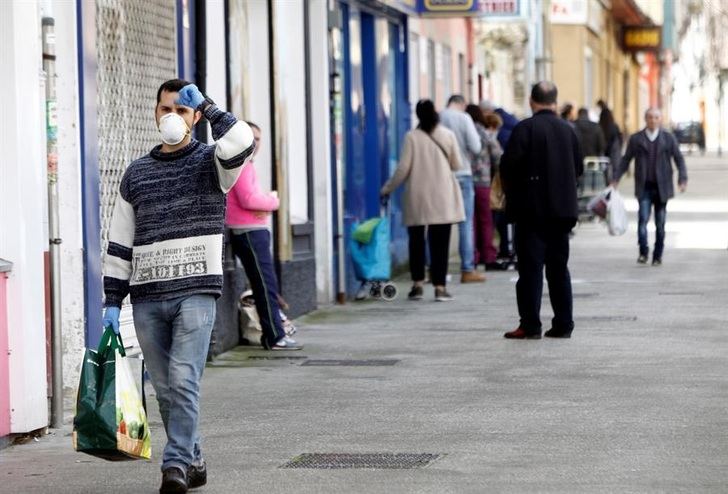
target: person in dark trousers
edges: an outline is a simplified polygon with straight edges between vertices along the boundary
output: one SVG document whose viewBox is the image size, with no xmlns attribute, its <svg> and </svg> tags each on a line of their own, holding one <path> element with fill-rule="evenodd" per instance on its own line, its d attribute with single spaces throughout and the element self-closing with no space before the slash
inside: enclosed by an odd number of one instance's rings
<svg viewBox="0 0 728 494">
<path fill-rule="evenodd" d="M 410 131 L 405 136 L 398 166 L 391 178 L 381 188 L 380 194 L 384 200 L 400 186 L 404 185 L 404 194 L 402 199 L 404 224 L 408 227 L 409 241 L 409 263 L 413 286 L 408 296 L 409 300 L 421 300 L 423 296 L 423 286 L 425 278 L 425 238 L 427 237 L 431 259 L 430 272 L 435 291 L 435 301 L 444 302 L 453 298 L 446 288 L 451 230 L 452 225 L 465 220 L 465 211 L 460 186 L 453 172 L 458 171 L 461 166 L 458 140 L 453 132 L 439 123 L 439 116 L 431 100 L 420 100 L 416 106 L 416 114 L 419 120 L 417 128 Z"/>
<path fill-rule="evenodd" d="M 626 151 L 614 176 L 612 184 L 616 188 L 621 177 L 629 168 L 631 161 L 635 159 L 635 195 L 639 202 L 638 223 L 638 236 L 639 254 L 637 262 L 641 264 L 647 264 L 649 252 L 647 226 L 653 208 L 656 234 L 652 260 L 654 266 L 661 266 L 664 248 L 666 213 L 667 202 L 674 194 L 672 160 L 678 171 L 678 186 L 681 193 L 686 191 L 688 178 L 685 161 L 675 137 L 661 126 L 662 115 L 658 108 L 649 108 L 645 114 L 646 128 L 632 135 L 629 140 Z"/>
<path fill-rule="evenodd" d="M 543 287 L 543 271 L 545 266 L 551 304 L 554 312 L 551 329 L 544 334 L 548 337 L 569 338 L 574 328 L 571 279 L 568 268 L 569 250 L 569 233 L 576 223 L 578 215 L 577 194 L 577 178 L 583 173 L 583 157 L 577 137 L 570 125 L 556 114 L 557 89 L 554 83 L 543 81 L 533 86 L 530 101 L 534 115 L 518 124 L 514 129 L 501 161 L 501 172 L 506 198 L 506 210 L 509 220 L 516 224 L 515 240 L 519 277 L 516 287 L 520 324 L 518 328 L 505 334 L 508 339 L 541 339 L 540 311 Z"/>
<path fill-rule="evenodd" d="M 506 148 L 512 132 L 519 121 L 517 117 L 500 107 L 496 108 L 494 104 L 488 100 L 483 100 L 480 104 L 481 110 L 486 114 L 492 112 L 496 114 L 500 118 L 502 123 L 497 134 L 497 139 L 502 149 Z M 508 222 L 507 223 L 505 212 L 500 210 L 493 210 L 493 216 L 495 227 L 499 235 L 498 258 L 499 260 L 513 261 L 513 254 L 509 245 L 509 241 Z"/>
<path fill-rule="evenodd" d="M 260 188 L 254 163 L 252 159 L 248 166 L 242 171 L 238 180 L 227 196 L 226 226 L 231 229 L 231 241 L 235 255 L 241 260 L 252 289 L 256 307 L 263 335 L 260 342 L 266 350 L 301 350 L 302 346 L 286 335 L 281 316 L 279 289 L 271 252 L 271 236 L 268 227 L 268 218 L 272 212 L 277 210 L 280 204 L 276 192 L 264 193 Z M 255 158 L 260 150 L 261 130 L 256 124 L 249 122 L 256 142 Z"/>
<path fill-rule="evenodd" d="M 193 84 L 177 79 L 164 82 L 158 90 L 154 114 L 162 143 L 128 166 L 121 181 L 108 233 L 108 247 L 104 262 L 105 311 L 102 324 L 119 332 L 119 313 L 122 302 L 130 293 L 136 333 L 155 391 L 167 439 L 162 456 L 162 482 L 159 493 L 183 493 L 207 483 L 207 468 L 202 455 L 198 428 L 200 412 L 200 383 L 205 365 L 216 312 L 216 300 L 222 294 L 225 195 L 233 186 L 252 155 L 255 147 L 253 135 L 248 125 L 220 109 Z M 215 144 L 207 145 L 192 138 L 191 130 L 203 115 L 210 123 Z"/>
<path fill-rule="evenodd" d="M 605 150 L 605 154 L 609 159 L 610 163 L 609 168 L 606 172 L 608 181 L 612 180 L 615 171 L 618 167 L 621 159 L 623 141 L 621 132 L 614 118 L 613 113 L 602 99 L 596 103 L 601 109 L 599 120 L 599 125 L 602 130 L 605 140 L 606 145 Z"/>
<path fill-rule="evenodd" d="M 579 140 L 584 157 L 600 156 L 604 156 L 606 145 L 605 137 L 599 124 L 590 120 L 588 111 L 585 107 L 578 110 L 577 118 L 574 122 L 574 127 Z"/>
</svg>

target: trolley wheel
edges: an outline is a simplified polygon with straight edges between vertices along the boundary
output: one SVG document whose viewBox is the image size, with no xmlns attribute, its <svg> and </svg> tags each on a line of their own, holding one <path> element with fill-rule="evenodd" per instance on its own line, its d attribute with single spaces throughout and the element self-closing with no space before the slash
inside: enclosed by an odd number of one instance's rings
<svg viewBox="0 0 728 494">
<path fill-rule="evenodd" d="M 381 292 L 382 292 L 382 298 L 387 301 L 393 301 L 397 296 L 398 291 L 396 286 L 390 283 L 387 283 L 383 285 Z"/>
<path fill-rule="evenodd" d="M 373 282 L 370 291 L 370 295 L 375 298 L 380 298 L 382 295 L 382 287 L 380 283 L 378 282 Z"/>
</svg>

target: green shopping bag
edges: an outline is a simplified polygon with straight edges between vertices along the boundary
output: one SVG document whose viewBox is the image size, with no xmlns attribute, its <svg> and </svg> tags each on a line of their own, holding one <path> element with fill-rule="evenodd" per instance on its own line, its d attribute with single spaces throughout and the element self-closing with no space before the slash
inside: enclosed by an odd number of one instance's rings
<svg viewBox="0 0 728 494">
<path fill-rule="evenodd" d="M 74 419 L 73 442 L 74 450 L 112 461 L 147 459 L 151 458 L 151 443 L 144 401 L 138 390 L 126 357 L 120 335 L 115 334 L 108 326 L 105 330 L 97 350 L 86 349 L 82 366 L 77 398 L 76 413 Z"/>
</svg>

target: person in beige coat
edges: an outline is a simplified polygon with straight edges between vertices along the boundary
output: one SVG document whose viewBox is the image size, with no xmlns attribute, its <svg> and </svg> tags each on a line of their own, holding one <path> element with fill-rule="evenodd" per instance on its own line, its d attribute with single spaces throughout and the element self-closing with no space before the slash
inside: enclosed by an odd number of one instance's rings
<svg viewBox="0 0 728 494">
<path fill-rule="evenodd" d="M 381 195 L 386 198 L 403 183 L 405 188 L 403 198 L 403 218 L 409 234 L 409 260 L 413 286 L 409 294 L 410 301 L 423 299 L 423 285 L 425 277 L 425 236 L 426 232 L 431 256 L 430 270 L 436 301 L 447 301 L 453 299 L 446 289 L 451 226 L 466 220 L 461 191 L 453 173 L 462 167 L 454 133 L 438 123 L 439 117 L 431 100 L 422 100 L 417 103 L 416 112 L 419 122 L 418 127 L 406 134 L 398 167 L 393 175 L 382 187 Z"/>
</svg>

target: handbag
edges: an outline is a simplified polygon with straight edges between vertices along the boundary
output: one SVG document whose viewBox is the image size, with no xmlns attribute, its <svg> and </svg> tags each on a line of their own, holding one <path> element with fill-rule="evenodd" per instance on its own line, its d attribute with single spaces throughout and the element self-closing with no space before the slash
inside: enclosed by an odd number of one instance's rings
<svg viewBox="0 0 728 494">
<path fill-rule="evenodd" d="M 490 204 L 491 210 L 497 211 L 501 211 L 505 209 L 505 205 L 506 199 L 505 194 L 503 190 L 500 176 L 500 172 L 496 172 L 493 177 L 491 181 L 490 196 Z"/>
</svg>

